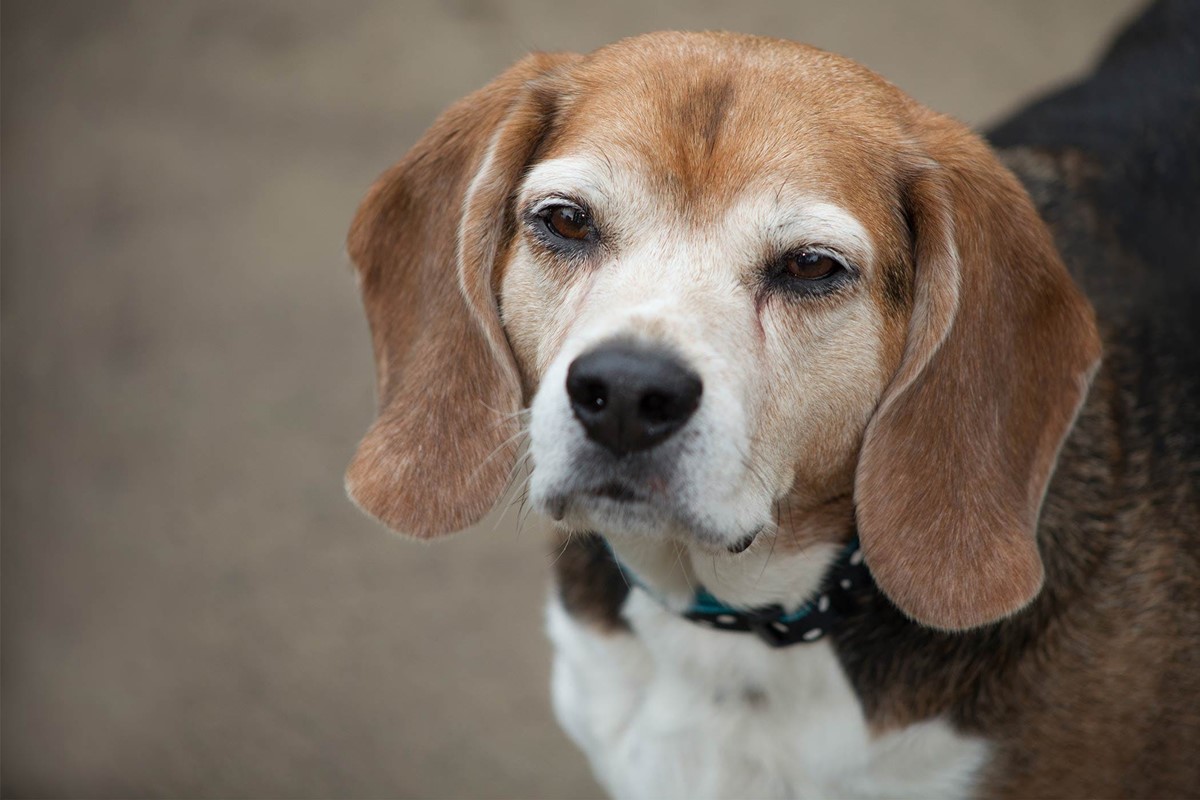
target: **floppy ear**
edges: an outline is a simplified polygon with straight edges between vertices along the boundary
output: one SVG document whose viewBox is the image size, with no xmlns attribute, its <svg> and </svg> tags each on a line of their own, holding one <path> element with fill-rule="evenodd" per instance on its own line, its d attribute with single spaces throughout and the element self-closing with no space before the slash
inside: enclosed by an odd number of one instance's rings
<svg viewBox="0 0 1200 800">
<path fill-rule="evenodd" d="M 1044 573 L 1035 537 L 1041 505 L 1059 450 L 1083 400 L 1100 357 L 1100 344 L 1091 308 L 1069 276 L 1027 194 L 979 138 L 949 119 L 930 115 L 922 120 L 924 145 L 932 160 L 914 168 L 907 190 L 907 209 L 913 230 L 915 271 L 914 306 L 903 360 L 866 431 L 856 476 L 857 519 L 864 553 L 878 585 L 901 610 L 919 622 L 939 629 L 960 630 L 990 623 L 1020 610 L 1040 592 Z"/>
<path fill-rule="evenodd" d="M 550 127 L 557 98 L 548 76 L 573 56 L 537 54 L 525 58 L 488 86 L 449 108 L 406 156 L 375 183 L 358 210 L 349 234 L 348 251 L 357 268 L 376 359 L 379 415 L 362 440 L 345 476 L 348 492 L 360 507 L 396 530 L 423 538 L 463 529 L 487 513 L 505 487 L 517 454 L 521 389 L 514 360 L 499 319 L 493 280 L 494 264 L 516 227 L 511 202 L 512 190 Z"/>
</svg>

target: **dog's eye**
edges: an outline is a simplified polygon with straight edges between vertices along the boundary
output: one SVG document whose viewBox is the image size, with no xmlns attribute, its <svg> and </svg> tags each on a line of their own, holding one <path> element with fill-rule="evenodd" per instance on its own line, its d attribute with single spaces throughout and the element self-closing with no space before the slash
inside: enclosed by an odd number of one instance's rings
<svg viewBox="0 0 1200 800">
<path fill-rule="evenodd" d="M 786 253 L 768 265 L 764 274 L 765 284 L 769 289 L 793 296 L 821 296 L 840 289 L 857 277 L 857 271 L 838 256 L 831 252 L 814 248 L 806 247 Z"/>
<path fill-rule="evenodd" d="M 821 281 L 832 277 L 844 268 L 836 259 L 827 254 L 809 250 L 802 250 L 784 257 L 783 266 L 790 277 L 806 281 Z"/>
<path fill-rule="evenodd" d="M 556 205 L 542 210 L 539 215 L 549 232 L 562 239 L 581 242 L 590 238 L 593 233 L 593 227 L 587 212 L 578 207 L 570 205 Z"/>
</svg>

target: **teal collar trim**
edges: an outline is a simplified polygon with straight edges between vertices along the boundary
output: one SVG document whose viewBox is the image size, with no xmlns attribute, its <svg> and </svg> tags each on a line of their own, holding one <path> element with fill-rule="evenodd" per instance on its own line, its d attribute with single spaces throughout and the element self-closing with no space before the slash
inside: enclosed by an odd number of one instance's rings
<svg viewBox="0 0 1200 800">
<path fill-rule="evenodd" d="M 818 641 L 835 629 L 847 616 L 859 607 L 864 593 L 873 590 L 874 584 L 864 560 L 859 540 L 856 536 L 843 550 L 828 571 L 815 595 L 798 609 L 788 612 L 779 604 L 745 610 L 726 604 L 703 587 L 697 587 L 690 604 L 680 615 L 693 623 L 721 631 L 753 633 L 773 648 Z M 665 606 L 661 598 L 620 561 L 609 546 L 613 559 L 630 584 L 638 587 Z"/>
</svg>

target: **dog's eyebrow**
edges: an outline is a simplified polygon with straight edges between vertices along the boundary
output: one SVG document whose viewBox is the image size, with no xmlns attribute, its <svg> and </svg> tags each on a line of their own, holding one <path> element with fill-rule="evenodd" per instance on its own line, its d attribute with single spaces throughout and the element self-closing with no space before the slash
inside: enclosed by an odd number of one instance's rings
<svg viewBox="0 0 1200 800">
<path fill-rule="evenodd" d="M 727 219 L 740 227 L 751 224 L 751 229 L 761 230 L 780 247 L 821 244 L 834 248 L 861 266 L 871 263 L 874 251 L 873 240 L 865 226 L 847 209 L 822 197 L 771 192 L 771 196 L 752 195 L 730 207 Z M 542 161 L 530 168 L 521 186 L 519 201 L 522 205 L 557 195 L 566 195 L 594 204 L 608 203 L 613 193 L 611 163 L 591 155 L 570 155 Z"/>
<path fill-rule="evenodd" d="M 730 221 L 742 226 L 752 219 L 762 229 L 775 247 L 786 248 L 805 245 L 824 245 L 835 249 L 861 266 L 871 264 L 874 253 L 873 240 L 868 230 L 853 214 L 843 207 L 827 200 L 809 197 L 785 198 L 780 202 L 758 198 L 734 206 L 730 211 Z"/>
<path fill-rule="evenodd" d="M 826 239 L 828 244 L 836 245 L 847 251 L 847 255 L 855 256 L 863 263 L 870 262 L 874 250 L 870 234 L 854 215 L 840 206 L 827 202 L 818 201 L 804 204 L 798 211 L 797 228 L 802 228 L 806 234 Z"/>
<path fill-rule="evenodd" d="M 540 196 L 566 192 L 585 194 L 584 200 L 603 201 L 610 195 L 606 187 L 608 167 L 601 161 L 584 156 L 565 156 L 540 162 L 530 169 L 522 184 L 520 198 L 523 203 Z"/>
</svg>

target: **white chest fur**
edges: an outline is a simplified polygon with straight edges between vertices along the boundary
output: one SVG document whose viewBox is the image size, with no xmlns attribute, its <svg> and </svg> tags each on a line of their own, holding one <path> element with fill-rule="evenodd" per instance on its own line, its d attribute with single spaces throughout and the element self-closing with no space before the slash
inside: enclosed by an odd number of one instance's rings
<svg viewBox="0 0 1200 800">
<path fill-rule="evenodd" d="M 600 633 L 573 620 L 553 597 L 548 612 L 548 632 L 556 648 L 552 696 L 560 723 L 589 757 L 597 778 L 617 798 L 944 798 L 968 796 L 976 773 L 988 754 L 985 742 L 956 733 L 942 720 L 930 720 L 882 735 L 871 734 L 855 695 L 827 641 L 773 650 L 751 635 L 706 630 L 671 613 L 636 587 L 624 607 L 634 635 Z"/>
</svg>

